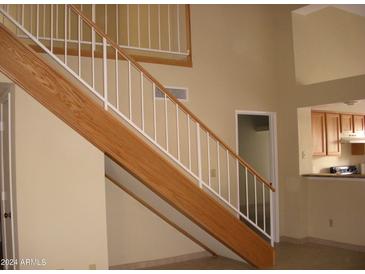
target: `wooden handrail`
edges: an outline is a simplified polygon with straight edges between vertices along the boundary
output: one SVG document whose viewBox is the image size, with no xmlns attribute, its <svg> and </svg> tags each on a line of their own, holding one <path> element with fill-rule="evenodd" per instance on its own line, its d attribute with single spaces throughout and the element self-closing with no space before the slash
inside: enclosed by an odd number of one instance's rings
<svg viewBox="0 0 365 274">
<path fill-rule="evenodd" d="M 114 42 L 112 38 L 110 37 L 98 26 L 91 20 L 73 4 L 65 4 L 69 7 L 76 13 L 88 24 L 101 36 L 105 38 L 108 43 L 122 55 L 125 59 L 129 61 L 148 78 L 173 102 L 178 105 L 180 109 L 190 116 L 196 122 L 200 124 L 200 127 L 210 134 L 209 135 L 215 139 L 232 155 L 255 176 L 264 184 L 274 192 L 275 188 L 273 187 L 271 182 L 264 178 L 250 165 L 238 155 L 226 144 L 195 115 L 183 104 L 178 100 L 156 79 L 148 72 L 125 51 L 124 49 L 120 48 L 118 44 Z"/>
</svg>

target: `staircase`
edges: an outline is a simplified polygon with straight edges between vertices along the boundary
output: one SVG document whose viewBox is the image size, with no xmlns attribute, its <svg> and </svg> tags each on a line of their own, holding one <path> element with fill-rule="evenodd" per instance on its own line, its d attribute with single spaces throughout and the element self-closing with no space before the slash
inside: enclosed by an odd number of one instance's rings
<svg viewBox="0 0 365 274">
<path fill-rule="evenodd" d="M 27 15 L 24 5 L 0 5 L 0 13 L 3 17 L 0 27 L 0 70 L 62 120 L 105 153 L 108 158 L 131 174 L 141 182 L 152 192 L 206 233 L 239 257 L 260 268 L 272 267 L 274 263 L 273 234 L 273 188 L 271 183 L 261 176 L 231 149 L 182 103 L 177 99 L 98 26 L 74 5 L 64 5 L 64 18 L 56 24 L 63 27 L 64 40 L 54 39 L 54 5 L 49 5 L 44 9 L 50 12 L 48 25 L 52 27 L 44 31 L 43 38 L 39 36 L 39 13 L 31 30 L 24 22 Z M 157 98 L 156 92 L 162 92 L 163 98 Z M 35 53 L 34 48 L 40 49 L 44 54 Z M 88 46 L 90 54 L 83 54 Z"/>
</svg>

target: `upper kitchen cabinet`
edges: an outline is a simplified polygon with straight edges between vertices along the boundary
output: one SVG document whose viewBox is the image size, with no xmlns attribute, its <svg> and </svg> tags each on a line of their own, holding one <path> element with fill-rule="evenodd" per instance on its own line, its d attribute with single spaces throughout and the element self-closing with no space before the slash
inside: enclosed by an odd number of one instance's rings
<svg viewBox="0 0 365 274">
<path fill-rule="evenodd" d="M 340 136 L 340 114 L 334 113 L 327 113 L 325 114 L 326 118 L 326 131 L 327 151 L 327 155 L 340 155 L 341 151 Z"/>
<path fill-rule="evenodd" d="M 341 119 L 341 133 L 352 133 L 353 131 L 353 115 L 351 114 L 342 114 L 340 115 Z"/>
<path fill-rule="evenodd" d="M 354 132 L 355 133 L 365 133 L 364 120 L 364 116 L 362 115 L 353 115 Z"/>
<path fill-rule="evenodd" d="M 313 155 L 318 156 L 322 156 L 326 155 L 327 151 L 326 150 L 326 130 L 325 113 L 323 112 L 312 112 L 312 125 Z"/>
</svg>

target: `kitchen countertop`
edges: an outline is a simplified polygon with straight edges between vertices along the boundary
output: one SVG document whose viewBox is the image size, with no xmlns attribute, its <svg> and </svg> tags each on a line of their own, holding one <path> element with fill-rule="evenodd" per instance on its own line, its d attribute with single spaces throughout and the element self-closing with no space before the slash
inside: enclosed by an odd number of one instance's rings
<svg viewBox="0 0 365 274">
<path fill-rule="evenodd" d="M 310 174 L 304 174 L 301 176 L 308 177 L 322 177 L 339 178 L 355 178 L 359 179 L 364 178 L 365 180 L 365 174 L 355 174 L 343 175 L 331 173 L 314 173 Z"/>
</svg>

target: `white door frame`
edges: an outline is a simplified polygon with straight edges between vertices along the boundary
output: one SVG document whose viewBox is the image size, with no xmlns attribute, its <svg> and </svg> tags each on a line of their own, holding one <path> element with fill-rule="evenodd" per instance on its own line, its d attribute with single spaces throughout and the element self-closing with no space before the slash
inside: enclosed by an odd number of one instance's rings
<svg viewBox="0 0 365 274">
<path fill-rule="evenodd" d="M 236 152 L 239 156 L 238 136 L 239 132 L 238 131 L 238 115 L 244 115 L 269 116 L 269 125 L 270 147 L 271 148 L 270 155 L 271 159 L 270 178 L 269 178 L 273 184 L 275 191 L 273 194 L 273 206 L 274 204 L 273 213 L 273 218 L 274 222 L 273 229 L 273 239 L 276 243 L 280 241 L 279 226 L 279 195 L 278 172 L 278 164 L 277 141 L 277 121 L 276 112 L 251 111 L 239 110 L 235 110 L 235 119 L 236 141 Z"/>
<path fill-rule="evenodd" d="M 3 244 L 1 248 L 3 249 L 3 257 L 6 254 L 6 258 L 15 259 L 17 258 L 16 254 L 15 215 L 15 206 L 14 208 L 15 200 L 14 175 L 13 164 L 13 153 L 14 153 L 12 144 L 13 142 L 13 99 L 11 89 L 10 87 L 0 95 L 0 110 L 2 115 L 3 111 L 3 103 L 8 100 L 8 147 L 4 147 L 2 135 L 3 135 L 3 114 L 0 118 L 0 144 L 2 148 L 0 158 L 1 156 L 1 164 L 0 168 L 3 169 L 4 165 L 3 151 L 8 148 L 9 161 L 8 165 L 9 169 L 9 187 L 10 209 L 11 215 L 10 219 L 11 223 L 11 230 L 12 240 L 11 238 L 12 253 L 10 257 L 6 252 L 7 252 L 5 244 L 6 238 L 6 228 L 3 214 L 3 210 L 5 194 L 2 193 L 5 183 L 2 175 L 0 179 L 1 185 L 0 184 L 1 195 L 0 199 L 2 208 L 0 217 L 2 221 L 1 223 L 2 227 L 2 240 Z M 5 269 L 16 269 L 17 267 L 15 264 L 5 265 Z"/>
</svg>

